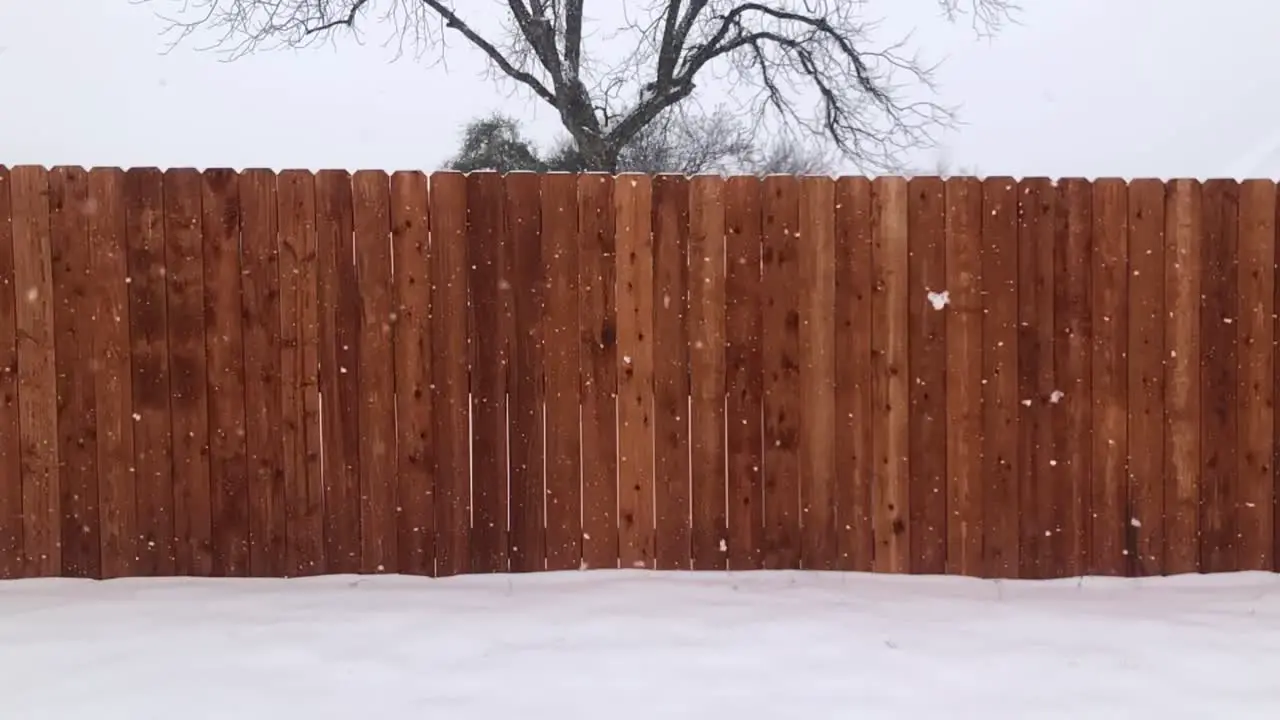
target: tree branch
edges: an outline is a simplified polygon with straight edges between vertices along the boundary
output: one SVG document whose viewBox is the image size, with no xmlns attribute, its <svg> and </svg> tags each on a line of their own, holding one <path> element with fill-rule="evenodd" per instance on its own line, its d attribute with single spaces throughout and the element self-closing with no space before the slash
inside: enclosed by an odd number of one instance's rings
<svg viewBox="0 0 1280 720">
<path fill-rule="evenodd" d="M 564 12 L 564 31 L 565 37 L 564 44 L 565 72 L 566 80 L 576 83 L 580 81 L 582 50 L 582 43 L 584 0 L 566 0 Z"/>
<path fill-rule="evenodd" d="M 532 74 L 519 69 L 494 45 L 480 35 L 440 0 L 419 0 L 424 4 L 436 12 L 445 22 L 446 27 L 460 33 L 471 43 L 487 55 L 506 75 L 530 88 L 536 95 L 552 105 L 556 105 L 556 95 Z M 520 4 L 520 0 L 508 0 L 513 7 Z"/>
</svg>

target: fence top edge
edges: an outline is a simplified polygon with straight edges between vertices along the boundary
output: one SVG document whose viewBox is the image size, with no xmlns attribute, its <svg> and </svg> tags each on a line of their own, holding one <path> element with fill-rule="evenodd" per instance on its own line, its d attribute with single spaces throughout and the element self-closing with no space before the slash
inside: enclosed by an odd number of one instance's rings
<svg viewBox="0 0 1280 720">
<path fill-rule="evenodd" d="M 419 175 L 430 177 L 482 175 L 519 176 L 530 175 L 625 179 L 671 177 L 766 181 L 772 178 L 847 180 L 961 181 L 1034 183 L 1051 182 L 1054 186 L 1069 183 L 1141 184 L 1158 183 L 1169 185 L 1177 183 L 1208 184 L 1276 184 L 1280 178 L 1256 176 L 1159 176 L 1137 175 L 1131 176 L 1109 175 L 1085 176 L 1008 175 L 868 174 L 777 174 L 755 175 L 740 173 L 705 173 L 577 172 L 554 171 L 542 172 L 523 170 L 504 172 L 489 170 L 466 172 L 449 169 L 400 168 L 389 170 L 374 168 L 320 168 L 248 166 L 244 167 L 175 165 L 171 166 L 139 165 L 124 166 L 61 164 L 43 165 L 30 163 L 0 164 L 0 172 L 71 172 L 149 174 L 155 173 L 246 174 L 296 175 L 303 174 L 353 177 L 358 174 Z"/>
</svg>

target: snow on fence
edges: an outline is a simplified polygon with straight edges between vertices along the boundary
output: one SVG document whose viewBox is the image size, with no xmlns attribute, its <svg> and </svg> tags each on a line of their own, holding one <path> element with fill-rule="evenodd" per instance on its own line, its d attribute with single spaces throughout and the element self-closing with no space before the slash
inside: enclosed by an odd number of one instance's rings
<svg viewBox="0 0 1280 720">
<path fill-rule="evenodd" d="M 436 574 L 618 567 L 717 569 L 804 568 L 1031 578 L 1273 569 L 1275 554 L 1276 184 L 1266 181 L 829 178 L 493 174 L 117 169 L 0 167 L 0 577 L 389 573 Z"/>
</svg>

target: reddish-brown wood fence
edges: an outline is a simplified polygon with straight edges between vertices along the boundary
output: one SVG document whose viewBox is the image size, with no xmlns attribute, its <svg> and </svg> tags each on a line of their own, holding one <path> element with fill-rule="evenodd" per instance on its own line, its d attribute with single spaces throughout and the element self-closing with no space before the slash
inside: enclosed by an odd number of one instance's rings
<svg viewBox="0 0 1280 720">
<path fill-rule="evenodd" d="M 426 574 L 618 567 L 720 569 L 803 568 L 1025 577 L 1274 569 L 1275 556 L 1277 191 L 1274 182 L 1120 180 L 680 177 L 234 171 L 0 168 L 0 576 L 286 575 L 391 572 Z"/>
</svg>

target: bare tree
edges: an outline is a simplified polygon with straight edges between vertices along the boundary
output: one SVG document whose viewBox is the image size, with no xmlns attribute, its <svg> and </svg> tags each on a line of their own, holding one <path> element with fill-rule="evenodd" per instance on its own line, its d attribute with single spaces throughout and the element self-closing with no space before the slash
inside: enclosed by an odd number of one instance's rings
<svg viewBox="0 0 1280 720">
<path fill-rule="evenodd" d="M 742 169 L 756 154 L 753 131 L 740 122 L 730 111 L 721 109 L 707 115 L 698 115 L 684 112 L 678 105 L 665 112 L 638 132 L 619 150 L 614 170 L 622 172 L 699 174 L 732 172 Z M 591 160 L 579 151 L 575 140 L 569 136 L 554 149 L 548 161 L 552 168 L 567 171 L 584 171 L 596 169 Z"/>
<path fill-rule="evenodd" d="M 864 2 L 847 0 L 606 0 L 625 17 L 614 27 L 599 27 L 586 12 L 586 0 L 221 0 L 167 0 L 185 9 L 171 20 L 180 38 L 202 29 L 217 33 L 219 46 L 236 56 L 267 45 L 302 46 L 377 20 L 391 25 L 398 37 L 420 51 L 434 48 L 444 52 L 447 34 L 454 34 L 485 55 L 491 67 L 555 109 L 578 150 L 593 169 L 617 170 L 622 150 L 666 111 L 693 97 L 699 83 L 718 78 L 753 117 L 771 117 L 794 131 L 827 138 L 838 150 L 869 168 L 890 168 L 901 150 L 930 144 L 935 131 L 954 122 L 954 109 L 913 96 L 903 89 L 916 85 L 932 91 L 932 68 L 911 57 L 906 41 L 886 44 L 875 42 L 875 20 L 865 17 Z M 948 20 L 968 18 L 979 33 L 993 33 L 1014 16 L 1015 0 L 933 0 Z M 504 30 L 486 30 L 483 18 L 497 7 L 506 21 Z M 621 46 L 631 49 L 619 62 L 607 62 L 600 56 Z"/>
<path fill-rule="evenodd" d="M 817 147 L 801 144 L 795 137 L 783 136 L 774 140 L 764 151 L 753 154 L 747 163 L 747 169 L 758 175 L 818 175 L 831 173 L 834 165 L 830 154 Z"/>
</svg>

